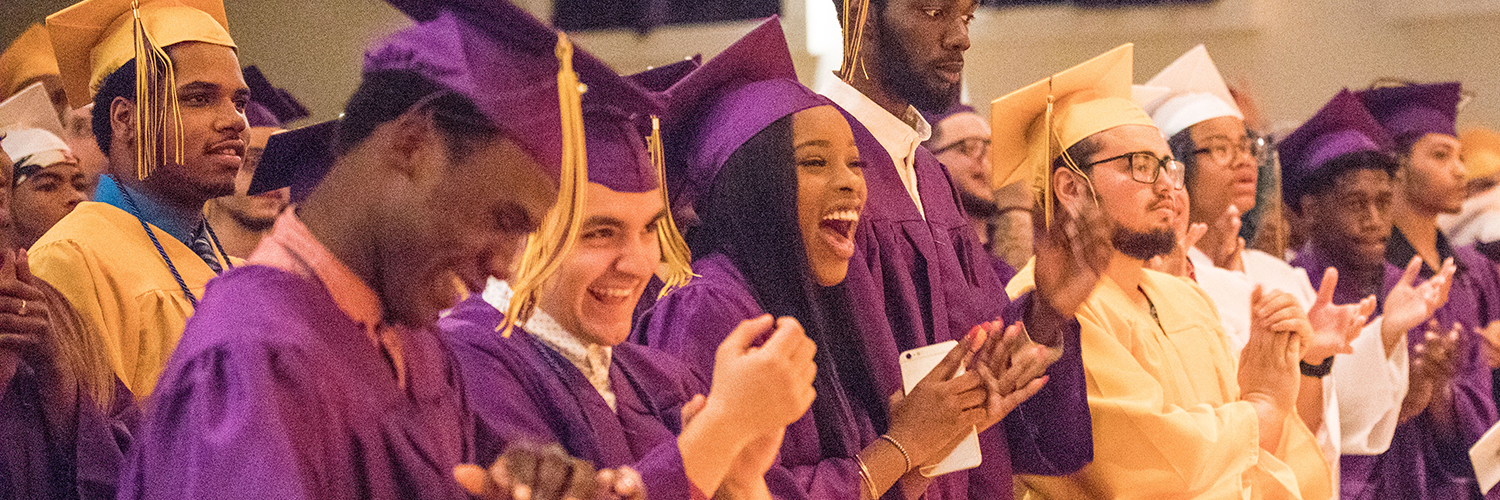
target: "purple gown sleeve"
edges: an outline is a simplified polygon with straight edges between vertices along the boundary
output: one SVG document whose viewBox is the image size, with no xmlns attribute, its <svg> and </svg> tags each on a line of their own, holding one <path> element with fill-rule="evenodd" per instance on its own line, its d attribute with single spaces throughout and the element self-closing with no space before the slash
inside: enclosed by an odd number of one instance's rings
<svg viewBox="0 0 1500 500">
<path fill-rule="evenodd" d="M 1038 393 L 1020 405 L 1003 420 L 1013 473 L 1057 476 L 1075 472 L 1092 461 L 1093 455 L 1091 418 L 1088 406 L 1087 390 L 1081 356 L 1079 323 L 1075 318 L 1066 324 L 1062 337 L 1064 343 L 1062 356 L 1047 369 L 1049 380 Z M 1038 307 L 1034 292 L 1029 292 L 1008 305 L 1003 316 L 1007 322 L 1023 320 L 1029 307 Z"/>
<path fill-rule="evenodd" d="M 676 290 L 660 300 L 642 317 L 636 333 L 637 339 L 645 339 L 650 346 L 675 355 L 711 378 L 717 347 L 741 321 L 759 316 L 764 313 L 747 293 L 731 288 L 700 283 Z M 860 479 L 857 465 L 850 459 L 824 459 L 788 465 L 789 457 L 817 454 L 816 432 L 810 413 L 788 428 L 779 460 L 766 474 L 766 482 L 774 497 L 780 499 L 858 499 Z M 705 276 L 710 281 L 720 276 Z"/>
<path fill-rule="evenodd" d="M 157 387 L 151 411 L 159 417 L 147 419 L 142 436 L 134 448 L 120 498 L 189 499 L 273 498 L 291 500 L 320 498 L 320 485 L 343 482 L 351 478 L 330 477 L 324 466 L 331 454 L 325 437 L 349 434 L 323 406 L 316 387 L 319 376 L 297 351 L 275 352 L 263 345 L 241 346 L 242 350 L 207 350 Z"/>
</svg>

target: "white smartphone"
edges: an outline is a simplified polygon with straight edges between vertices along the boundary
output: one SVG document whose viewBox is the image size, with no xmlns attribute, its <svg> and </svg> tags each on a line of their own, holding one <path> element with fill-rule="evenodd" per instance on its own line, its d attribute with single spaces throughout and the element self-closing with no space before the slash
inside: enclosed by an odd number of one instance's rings
<svg viewBox="0 0 1500 500">
<path fill-rule="evenodd" d="M 909 394 L 918 383 L 935 368 L 950 351 L 958 346 L 958 342 L 952 340 L 907 351 L 900 354 L 900 363 L 905 394 Z M 982 454 L 977 435 L 977 430 L 971 429 L 970 433 L 950 454 L 937 464 L 924 467 L 919 471 L 926 477 L 933 477 L 957 471 L 969 469 L 979 466 L 982 461 Z M 955 376 L 963 374 L 965 369 L 961 366 Z"/>
</svg>

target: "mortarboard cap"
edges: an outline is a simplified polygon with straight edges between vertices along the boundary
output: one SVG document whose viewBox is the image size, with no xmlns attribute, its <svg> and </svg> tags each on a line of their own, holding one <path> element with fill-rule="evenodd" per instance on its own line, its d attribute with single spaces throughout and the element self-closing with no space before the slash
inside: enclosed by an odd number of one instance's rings
<svg viewBox="0 0 1500 500">
<path fill-rule="evenodd" d="M 17 186 L 37 171 L 57 163 L 73 159 L 71 149 L 62 139 L 63 127 L 57 116 L 56 111 L 42 83 L 38 82 L 0 104 L 0 146 L 14 162 L 13 183 Z"/>
<path fill-rule="evenodd" d="M 1132 99 L 1133 44 L 1125 44 L 1072 68 L 1013 92 L 994 101 L 991 110 L 992 136 L 991 161 L 992 187 L 997 188 L 1030 177 L 1038 204 L 1044 207 L 1046 220 L 1049 225 L 1053 207 L 1050 178 L 1052 162 L 1070 147 L 1092 135 L 1118 126 L 1132 124 L 1155 126 L 1152 120 Z M 1067 162 L 1069 169 L 1079 169 L 1070 158 Z"/>
<path fill-rule="evenodd" d="M 696 205 L 710 190 L 721 167 L 738 148 L 772 123 L 801 110 L 834 103 L 799 83 L 787 43 L 778 16 L 772 16 L 667 91 L 669 106 L 664 118 L 673 166 L 668 168 L 668 190 L 674 194 L 675 205 Z M 849 119 L 858 136 L 863 131 L 856 120 Z"/>
<path fill-rule="evenodd" d="M 509 2 L 463 0 L 420 2 L 392 0 L 392 4 L 420 22 L 366 51 L 364 71 L 411 70 L 471 100 L 503 133 L 524 148 L 559 184 L 559 198 L 536 232 L 530 235 L 511 285 L 515 292 L 500 330 L 527 319 L 534 308 L 536 290 L 549 278 L 578 239 L 588 181 L 597 182 L 618 191 L 648 191 L 657 184 L 658 173 L 652 172 L 640 125 L 662 108 L 659 99 L 585 52 L 575 48 L 567 38 Z"/>
<path fill-rule="evenodd" d="M 1243 119 L 1243 115 L 1204 45 L 1199 44 L 1180 57 L 1147 82 L 1144 88 L 1133 93 L 1137 102 L 1152 118 L 1164 135 L 1170 137 L 1196 124 L 1210 119 L 1230 116 Z"/>
<path fill-rule="evenodd" d="M 926 121 L 935 128 L 940 122 L 949 117 L 960 114 L 967 113 L 973 113 L 977 114 L 977 111 L 970 105 L 960 103 L 950 107 L 945 111 L 938 113 L 929 113 L 921 110 L 921 113 Z"/>
<path fill-rule="evenodd" d="M 291 202 L 298 203 L 305 199 L 331 169 L 336 159 L 334 144 L 337 128 L 337 119 L 269 135 L 267 144 L 257 165 L 247 193 L 254 195 L 287 187 L 291 187 Z"/>
<path fill-rule="evenodd" d="M 1363 151 L 1387 151 L 1392 147 L 1391 138 L 1353 93 L 1344 88 L 1312 117 L 1278 143 L 1277 148 L 1283 172 L 1283 198 L 1294 203 L 1301 195 L 1300 186 L 1304 185 L 1330 160 L 1346 154 Z"/>
<path fill-rule="evenodd" d="M 1437 133 L 1456 137 L 1456 120 L 1459 104 L 1462 99 L 1462 86 L 1457 82 L 1431 84 L 1416 84 L 1366 89 L 1356 94 L 1375 119 L 1393 139 L 1418 138 L 1429 133 Z"/>
<path fill-rule="evenodd" d="M 0 56 L 0 100 L 14 95 L 39 78 L 51 75 L 60 77 L 60 72 L 51 41 L 45 27 L 38 23 L 31 26 L 16 39 Z"/>
<path fill-rule="evenodd" d="M 1485 128 L 1474 128 L 1465 131 L 1458 136 L 1461 144 L 1461 159 L 1465 166 L 1466 176 L 1470 179 L 1478 179 L 1490 177 L 1500 172 L 1500 134 L 1493 130 Z"/>
<path fill-rule="evenodd" d="M 246 112 L 250 127 L 284 128 L 285 124 L 309 117 L 310 113 L 303 105 L 288 92 L 271 84 L 257 67 L 252 65 L 243 69 L 244 78 L 250 90 L 250 103 L 247 107 Z"/>
<path fill-rule="evenodd" d="M 138 56 L 135 45 L 132 0 L 85 0 L 47 17 L 46 24 L 56 55 L 70 105 L 74 108 L 86 106 L 91 102 L 104 78 Z M 236 47 L 228 32 L 227 18 L 222 0 L 141 0 L 138 10 L 140 23 L 155 48 L 162 49 L 183 42 L 204 42 L 232 48 Z"/>
<path fill-rule="evenodd" d="M 702 54 L 696 54 L 683 60 L 652 68 L 625 77 L 644 89 L 653 92 L 664 92 L 702 65 Z"/>
</svg>

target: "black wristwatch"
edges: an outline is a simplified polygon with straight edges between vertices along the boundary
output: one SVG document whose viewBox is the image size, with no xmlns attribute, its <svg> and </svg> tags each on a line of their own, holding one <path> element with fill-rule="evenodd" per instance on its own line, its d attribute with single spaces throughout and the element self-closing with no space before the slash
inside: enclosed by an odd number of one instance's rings
<svg viewBox="0 0 1500 500">
<path fill-rule="evenodd" d="M 1331 372 L 1335 356 L 1329 356 L 1325 361 L 1317 365 L 1308 364 L 1304 361 L 1299 361 L 1300 372 L 1304 376 L 1315 378 L 1323 378 L 1330 374 Z"/>
</svg>

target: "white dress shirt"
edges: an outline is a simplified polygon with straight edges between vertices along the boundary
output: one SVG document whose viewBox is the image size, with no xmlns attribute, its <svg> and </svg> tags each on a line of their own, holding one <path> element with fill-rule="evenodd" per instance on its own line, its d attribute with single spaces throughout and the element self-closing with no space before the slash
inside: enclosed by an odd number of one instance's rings
<svg viewBox="0 0 1500 500">
<path fill-rule="evenodd" d="M 895 116 L 843 80 L 834 78 L 828 80 L 819 93 L 836 103 L 861 123 L 885 149 L 895 164 L 898 174 L 919 213 L 925 218 L 925 209 L 921 201 L 914 164 L 917 147 L 931 137 L 931 126 L 914 107 L 909 105 L 901 117 Z"/>
</svg>

